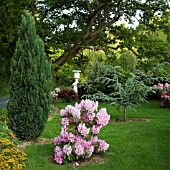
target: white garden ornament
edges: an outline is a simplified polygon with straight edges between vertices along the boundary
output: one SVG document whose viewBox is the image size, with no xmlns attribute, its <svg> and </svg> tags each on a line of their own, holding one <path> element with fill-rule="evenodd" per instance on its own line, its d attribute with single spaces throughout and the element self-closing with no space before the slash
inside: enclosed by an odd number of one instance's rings
<svg viewBox="0 0 170 170">
<path fill-rule="evenodd" d="M 80 77 L 80 72 L 82 71 L 78 70 L 73 70 L 75 82 L 72 84 L 75 92 L 78 93 L 78 88 L 77 83 L 78 85 L 78 80 Z"/>
</svg>

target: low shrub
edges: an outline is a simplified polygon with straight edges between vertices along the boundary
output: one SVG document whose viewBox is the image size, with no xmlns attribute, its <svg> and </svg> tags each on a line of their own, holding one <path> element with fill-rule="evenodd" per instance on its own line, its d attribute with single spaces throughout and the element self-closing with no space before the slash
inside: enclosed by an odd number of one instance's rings
<svg viewBox="0 0 170 170">
<path fill-rule="evenodd" d="M 110 145 L 105 142 L 105 141 L 98 138 L 98 135 L 101 129 L 102 128 L 107 125 L 110 119 L 110 115 L 108 115 L 106 109 L 102 107 L 97 113 L 98 106 L 98 102 L 94 102 L 88 99 L 80 101 L 80 104 L 76 103 L 75 106 L 68 105 L 66 108 L 61 110 L 59 114 L 63 117 L 60 120 L 61 125 L 62 123 L 61 131 L 60 135 L 58 137 L 54 138 L 54 143 L 56 146 L 54 150 L 54 159 L 58 164 L 62 164 L 80 159 L 90 158 L 93 154 L 102 153 L 106 151 Z"/>
<path fill-rule="evenodd" d="M 26 160 L 26 153 L 23 153 L 25 152 L 19 150 L 14 146 L 13 142 L 6 138 L 1 138 L 0 141 L 0 166 L 1 164 L 0 168 L 3 170 L 21 170 L 26 168 L 25 162 Z"/>
<path fill-rule="evenodd" d="M 0 111 L 0 121 L 7 122 L 8 119 L 7 114 L 7 110 L 5 108 L 1 108 Z"/>
<path fill-rule="evenodd" d="M 170 108 L 170 84 L 166 83 L 165 84 L 159 83 L 157 84 L 159 85 L 153 85 L 158 88 L 161 98 L 160 108 L 161 107 Z"/>
<path fill-rule="evenodd" d="M 26 158 L 26 154 L 23 152 L 19 150 L 15 147 L 15 144 L 19 143 L 17 137 L 16 139 L 14 133 L 10 130 L 8 128 L 7 124 L 4 122 L 0 121 L 0 169 L 5 170 L 21 170 L 25 168 L 26 168 L 25 163 Z"/>
<path fill-rule="evenodd" d="M 72 102 L 76 100 L 78 98 L 78 94 L 73 90 L 69 89 L 62 89 L 62 90 L 58 92 L 58 99 L 62 99 L 60 100 L 67 102 Z"/>
</svg>

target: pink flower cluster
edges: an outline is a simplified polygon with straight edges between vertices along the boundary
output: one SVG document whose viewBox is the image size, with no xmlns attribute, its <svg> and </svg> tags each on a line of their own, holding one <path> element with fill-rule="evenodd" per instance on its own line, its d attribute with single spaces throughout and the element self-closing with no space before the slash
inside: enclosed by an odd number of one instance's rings
<svg viewBox="0 0 170 170">
<path fill-rule="evenodd" d="M 60 122 L 62 126 L 60 134 L 57 138 L 56 136 L 53 141 L 56 146 L 54 150 L 54 160 L 59 164 L 65 163 L 69 161 L 73 161 L 78 159 L 81 158 L 89 158 L 94 154 L 102 152 L 104 152 L 109 148 L 109 144 L 108 144 L 103 140 L 99 139 L 97 135 L 99 134 L 101 128 L 102 128 L 108 124 L 110 119 L 110 115 L 108 115 L 106 109 L 104 108 L 100 109 L 97 113 L 98 103 L 99 102 L 95 102 L 88 99 L 84 100 L 82 100 L 79 104 L 77 103 L 76 102 L 75 106 L 68 105 L 64 110 L 63 108 L 60 112 L 61 117 Z"/>
<path fill-rule="evenodd" d="M 158 82 L 158 86 L 156 85 L 154 86 L 158 87 L 159 91 L 160 89 L 161 94 L 161 98 L 167 100 L 165 99 L 169 99 L 170 97 L 170 84 L 166 83 L 165 84 L 159 83 Z"/>
</svg>

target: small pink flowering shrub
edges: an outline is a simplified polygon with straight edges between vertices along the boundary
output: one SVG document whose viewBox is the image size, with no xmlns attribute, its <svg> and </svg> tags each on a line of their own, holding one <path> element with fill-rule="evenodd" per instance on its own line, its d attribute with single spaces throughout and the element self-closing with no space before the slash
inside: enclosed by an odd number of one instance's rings
<svg viewBox="0 0 170 170">
<path fill-rule="evenodd" d="M 161 94 L 161 100 L 160 107 L 170 107 L 170 84 L 166 83 L 165 84 L 159 83 L 157 83 L 159 84 L 154 86 L 157 86 L 159 91 Z"/>
<path fill-rule="evenodd" d="M 98 102 L 95 102 L 88 99 L 84 100 L 82 100 L 79 104 L 77 103 L 76 102 L 75 106 L 68 105 L 65 109 L 61 109 L 60 114 L 62 118 L 60 120 L 61 125 L 62 123 L 61 131 L 59 136 L 54 138 L 54 143 L 56 146 L 54 150 L 54 160 L 59 164 L 63 164 L 68 162 L 69 161 L 74 161 L 80 159 L 90 158 L 93 154 L 105 152 L 108 149 L 109 145 L 103 140 L 99 139 L 97 135 L 98 135 L 102 127 L 106 126 L 108 123 L 110 119 L 110 115 L 108 115 L 106 109 L 102 107 L 98 112 L 97 110 L 98 106 Z"/>
</svg>

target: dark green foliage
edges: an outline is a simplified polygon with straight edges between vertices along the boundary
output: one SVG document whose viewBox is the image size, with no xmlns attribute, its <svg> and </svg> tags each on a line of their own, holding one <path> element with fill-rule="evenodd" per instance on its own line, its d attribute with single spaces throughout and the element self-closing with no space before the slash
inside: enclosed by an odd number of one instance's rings
<svg viewBox="0 0 170 170">
<path fill-rule="evenodd" d="M 71 102 L 75 101 L 78 97 L 78 95 L 74 90 L 66 89 L 62 89 L 58 94 L 58 98 L 66 102 Z"/>
<path fill-rule="evenodd" d="M 17 38 L 17 33 L 19 25 L 21 21 L 21 14 L 23 14 L 24 10 L 28 8 L 29 8 L 30 0 L 22 0 L 18 1 L 14 0 L 1 0 L 0 3 L 0 96 L 5 96 L 9 94 L 9 87 L 10 71 L 11 59 L 13 55 L 15 50 L 15 46 Z"/>
<path fill-rule="evenodd" d="M 16 49 L 12 61 L 11 70 L 11 74 L 10 87 L 11 85 L 10 99 L 8 103 L 8 116 L 10 121 L 9 126 L 15 133 L 18 138 L 22 140 L 27 140 L 27 141 L 35 139 L 40 135 L 45 126 L 49 113 L 51 98 L 50 94 L 51 82 L 51 69 L 44 50 L 44 46 L 43 42 L 36 33 L 35 28 L 35 24 L 33 19 L 30 14 L 22 15 L 22 22 L 20 26 L 19 33 L 19 38 L 16 44 Z"/>
<path fill-rule="evenodd" d="M 126 109 L 129 107 L 134 107 L 139 104 L 147 101 L 147 97 L 149 93 L 154 92 L 155 92 L 155 89 L 156 88 L 147 86 L 141 79 L 140 77 L 134 74 L 131 74 L 130 77 L 127 78 L 126 81 L 122 81 L 122 77 L 125 77 L 125 75 L 120 72 L 119 71 L 119 67 L 117 67 L 107 66 L 108 70 L 103 76 L 104 77 L 99 77 L 98 80 L 105 84 L 105 87 L 112 90 L 112 92 L 108 94 L 104 93 L 106 92 L 97 91 L 95 94 L 91 95 L 88 94 L 84 97 L 90 98 L 94 100 L 101 100 L 107 102 L 112 105 L 114 105 L 119 111 L 121 107 L 124 111 L 124 121 L 126 121 Z"/>
</svg>

